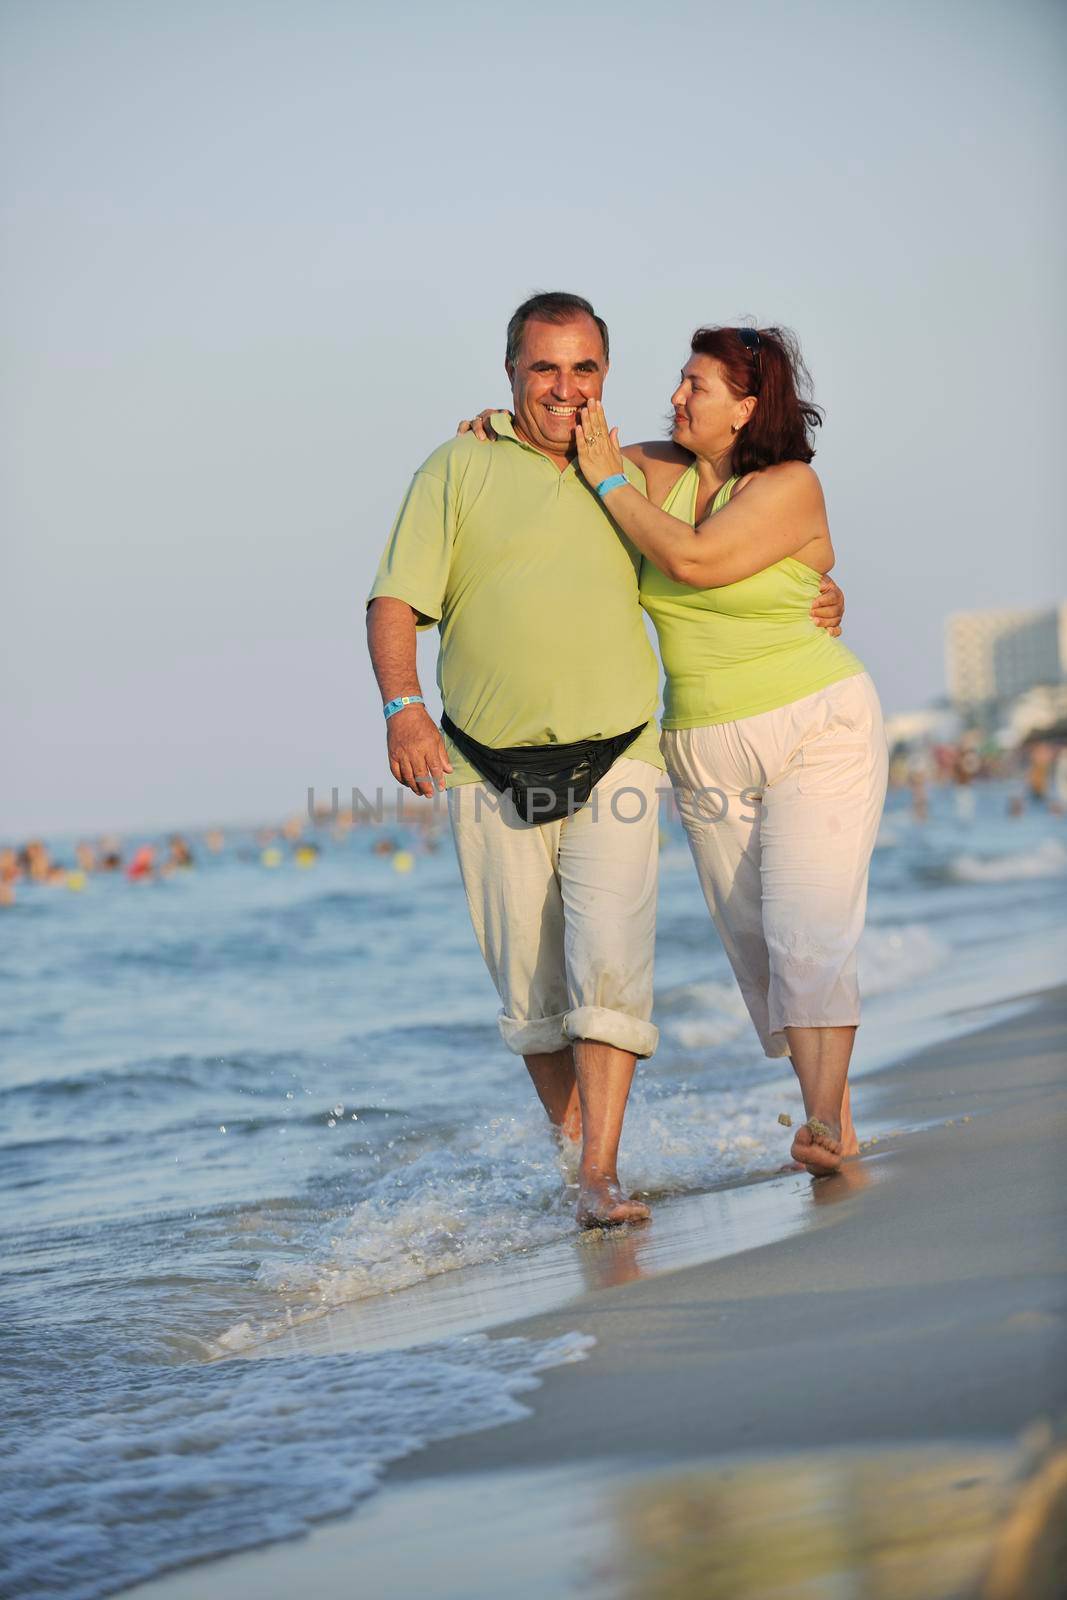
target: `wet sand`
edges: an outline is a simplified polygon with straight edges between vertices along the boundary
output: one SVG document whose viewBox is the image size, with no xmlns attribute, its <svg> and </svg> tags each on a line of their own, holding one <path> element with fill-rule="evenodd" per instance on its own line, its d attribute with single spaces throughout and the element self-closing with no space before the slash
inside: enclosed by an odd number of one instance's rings
<svg viewBox="0 0 1067 1600">
<path fill-rule="evenodd" d="M 560 1595 L 646 1600 L 703 1596 L 915 1596 L 1056 1594 L 1067 1491 L 1060 1430 L 1067 1400 L 1067 1308 L 1064 1293 L 1067 988 L 1040 997 L 1033 1009 L 859 1080 L 856 1122 L 895 1127 L 838 1177 L 814 1182 L 804 1174 L 660 1207 L 652 1227 L 621 1236 L 594 1235 L 559 1249 L 555 1270 L 532 1257 L 521 1298 L 536 1313 L 505 1321 L 498 1316 L 518 1295 L 514 1276 L 487 1277 L 483 1305 L 445 1284 L 427 1338 L 483 1316 L 475 1325 L 542 1339 L 577 1329 L 598 1341 L 585 1362 L 547 1371 L 523 1421 L 433 1446 L 393 1468 L 376 1500 L 298 1541 L 192 1568 L 127 1592 L 153 1600 L 229 1600 L 230 1595 L 415 1596 L 438 1600 Z M 402 1340 L 414 1302 L 376 1330 L 357 1314 L 332 1316 L 299 1336 L 306 1353 Z"/>
</svg>

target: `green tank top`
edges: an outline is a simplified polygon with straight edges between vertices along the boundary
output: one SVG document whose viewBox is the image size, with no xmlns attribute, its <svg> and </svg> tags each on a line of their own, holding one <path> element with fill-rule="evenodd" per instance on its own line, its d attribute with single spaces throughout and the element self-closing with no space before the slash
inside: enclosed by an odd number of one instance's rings
<svg viewBox="0 0 1067 1600">
<path fill-rule="evenodd" d="M 682 729 L 737 720 L 789 704 L 835 682 L 865 671 L 864 665 L 842 642 L 815 625 L 809 614 L 823 575 L 791 556 L 759 572 L 720 588 L 697 589 L 672 580 L 645 558 L 641 571 L 641 602 L 654 622 L 666 676 L 664 730 Z M 695 465 L 685 470 L 662 504 L 665 511 L 692 524 L 695 519 L 698 479 Z M 729 501 L 738 480 L 735 476 L 722 485 L 710 507 L 713 515 Z"/>
</svg>

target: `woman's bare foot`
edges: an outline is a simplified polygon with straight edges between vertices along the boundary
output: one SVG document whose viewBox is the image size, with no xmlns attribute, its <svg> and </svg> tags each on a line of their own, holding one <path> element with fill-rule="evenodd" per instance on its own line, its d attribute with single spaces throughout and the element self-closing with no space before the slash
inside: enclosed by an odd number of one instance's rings
<svg viewBox="0 0 1067 1600">
<path fill-rule="evenodd" d="M 577 1221 L 580 1228 L 607 1227 L 647 1220 L 651 1214 L 648 1206 L 627 1196 L 615 1179 L 594 1176 L 580 1179 Z"/>
<path fill-rule="evenodd" d="M 853 1157 L 860 1153 L 860 1146 L 854 1126 L 849 1119 L 847 1123 L 843 1121 L 841 1133 L 839 1142 L 843 1159 Z"/>
<path fill-rule="evenodd" d="M 836 1131 L 818 1118 L 812 1117 L 798 1129 L 791 1148 L 791 1158 L 804 1166 L 811 1175 L 817 1177 L 828 1175 L 838 1170 L 845 1156 L 840 1131 Z"/>
<path fill-rule="evenodd" d="M 841 1150 L 843 1157 L 848 1158 L 860 1154 L 860 1146 L 852 1118 L 851 1108 L 850 1087 L 846 1081 L 841 1110 L 841 1129 L 840 1138 Z"/>
</svg>

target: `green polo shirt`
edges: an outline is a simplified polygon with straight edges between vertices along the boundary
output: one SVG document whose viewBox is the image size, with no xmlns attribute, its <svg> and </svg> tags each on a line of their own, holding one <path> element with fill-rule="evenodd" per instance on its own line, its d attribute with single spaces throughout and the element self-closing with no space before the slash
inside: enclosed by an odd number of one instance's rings
<svg viewBox="0 0 1067 1600">
<path fill-rule="evenodd" d="M 516 435 L 507 412 L 492 418 L 500 442 L 484 445 L 469 434 L 454 438 L 433 453 L 415 475 L 393 527 L 369 599 L 392 597 L 407 602 L 418 614 L 418 627 L 440 626 L 438 681 L 444 706 L 456 725 L 489 747 L 532 746 L 611 737 L 647 721 L 647 726 L 625 753 L 662 768 L 655 717 L 659 692 L 658 667 L 639 606 L 639 557 L 571 463 L 564 471 Z M 446 779 L 449 787 L 482 780 L 446 738 L 453 773 Z M 625 474 L 644 492 L 643 474 L 627 461 Z"/>
</svg>

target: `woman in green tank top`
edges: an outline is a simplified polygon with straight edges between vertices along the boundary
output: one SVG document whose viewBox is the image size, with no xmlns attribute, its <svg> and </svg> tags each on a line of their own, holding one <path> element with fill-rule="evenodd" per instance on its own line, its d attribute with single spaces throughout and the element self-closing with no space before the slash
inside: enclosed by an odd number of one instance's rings
<svg viewBox="0 0 1067 1600">
<path fill-rule="evenodd" d="M 860 1012 L 855 959 L 865 916 L 867 875 L 886 788 L 886 743 L 877 696 L 861 660 L 810 618 L 811 606 L 834 559 L 821 487 L 810 463 L 819 411 L 807 398 L 807 375 L 794 339 L 778 329 L 698 329 L 673 399 L 672 440 L 628 447 L 625 454 L 645 472 L 649 498 L 620 478 L 623 456 L 598 400 L 587 402 L 576 437 L 581 470 L 623 532 L 643 555 L 641 598 L 656 627 L 667 678 L 662 746 L 706 898 L 767 1056 L 792 1058 L 808 1117 L 793 1140 L 792 1157 L 818 1177 L 858 1152 L 846 1078 Z"/>
</svg>

